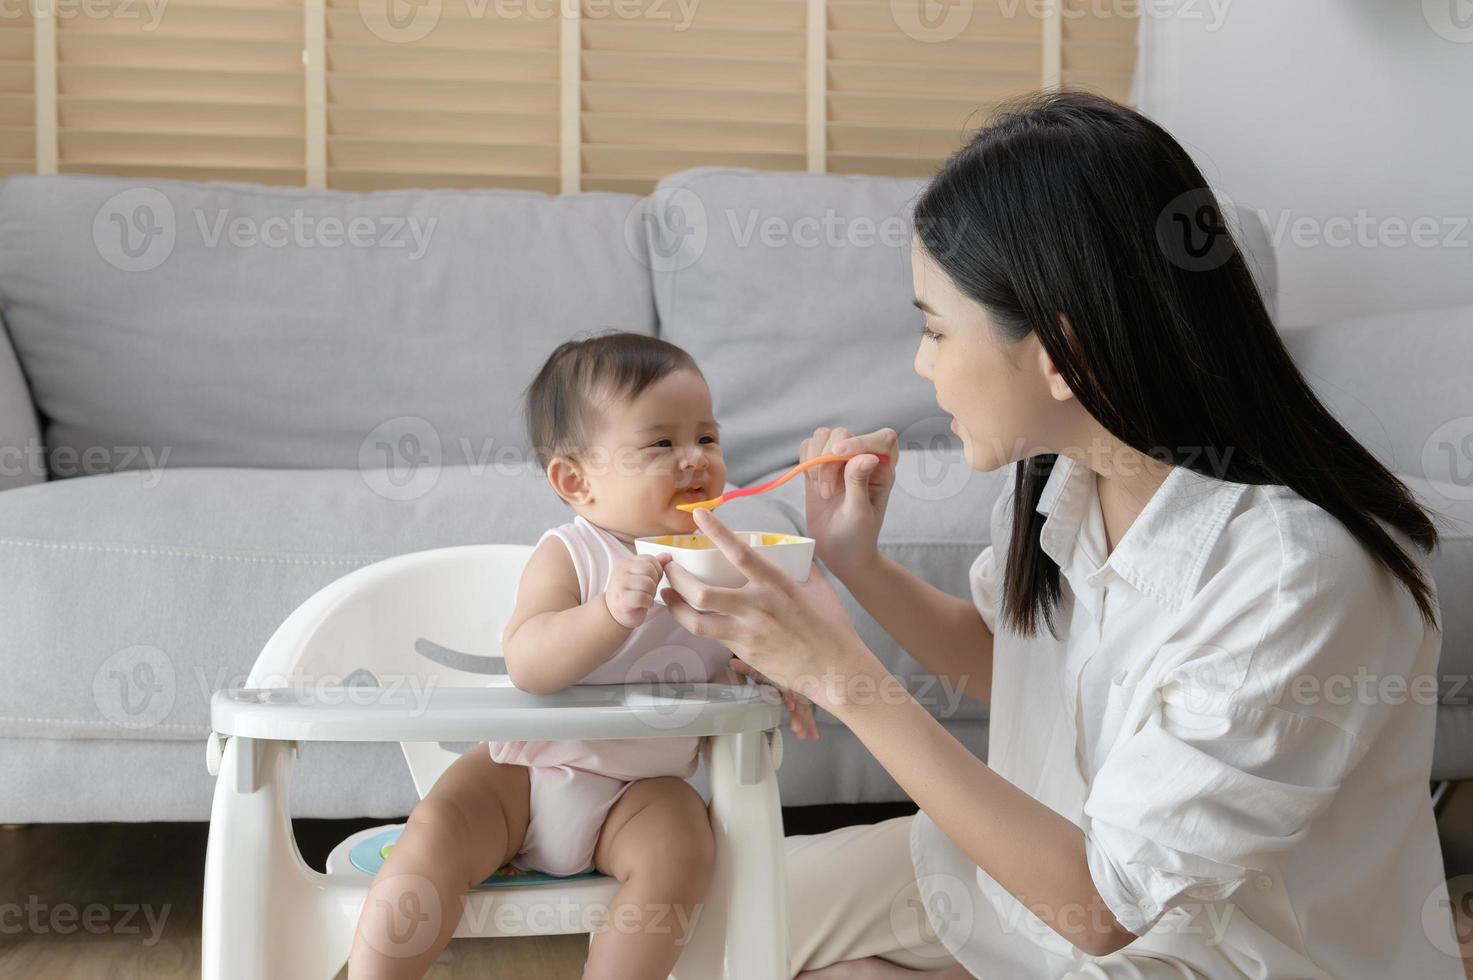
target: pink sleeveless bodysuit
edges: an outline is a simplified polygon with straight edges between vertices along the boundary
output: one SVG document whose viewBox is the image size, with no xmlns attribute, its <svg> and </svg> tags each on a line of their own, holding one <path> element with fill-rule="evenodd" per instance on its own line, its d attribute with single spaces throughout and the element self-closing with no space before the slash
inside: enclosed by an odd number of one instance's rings
<svg viewBox="0 0 1473 980">
<path fill-rule="evenodd" d="M 592 870 L 594 849 L 607 812 L 634 780 L 659 776 L 690 777 L 697 769 L 699 737 L 675 737 L 544 741 L 490 741 L 492 760 L 529 767 L 530 815 L 525 841 L 511 863 L 518 867 L 563 876 Z M 715 640 L 695 636 L 679 625 L 664 604 L 657 601 L 612 657 L 581 679 L 578 684 L 664 683 L 672 685 L 717 680 L 724 674 L 732 653 Z M 578 515 L 572 521 L 546 531 L 537 543 L 554 534 L 569 550 L 578 578 L 582 603 L 604 593 L 615 564 L 636 554 L 629 545 Z M 653 735 L 679 727 L 683 719 L 678 709 L 654 706 L 643 715 Z"/>
</svg>

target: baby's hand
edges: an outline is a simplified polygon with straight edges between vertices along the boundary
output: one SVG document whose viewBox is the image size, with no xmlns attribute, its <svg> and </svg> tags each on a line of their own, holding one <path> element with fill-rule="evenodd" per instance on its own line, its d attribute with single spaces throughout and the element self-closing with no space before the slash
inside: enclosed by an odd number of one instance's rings
<svg viewBox="0 0 1473 980">
<path fill-rule="evenodd" d="M 653 605 L 658 585 L 663 575 L 664 566 L 672 557 L 668 552 L 657 555 L 638 555 L 622 560 L 614 566 L 604 596 L 608 609 L 616 622 L 628 629 L 634 629 L 646 620 Z"/>
<path fill-rule="evenodd" d="M 809 739 L 818 740 L 820 736 L 814 715 L 811 701 L 804 696 L 775 684 L 761 672 L 738 658 L 733 657 L 729 665 L 735 672 L 749 676 L 758 683 L 764 683 L 774 687 L 779 691 L 790 714 L 792 731 L 801 740 Z"/>
</svg>

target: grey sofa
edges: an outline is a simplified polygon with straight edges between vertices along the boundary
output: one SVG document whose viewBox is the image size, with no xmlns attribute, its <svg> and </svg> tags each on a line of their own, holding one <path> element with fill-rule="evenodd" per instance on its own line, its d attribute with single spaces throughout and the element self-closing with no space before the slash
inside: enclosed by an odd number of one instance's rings
<svg viewBox="0 0 1473 980">
<path fill-rule="evenodd" d="M 988 510 L 1009 474 L 971 472 L 912 362 L 920 322 L 910 304 L 908 207 L 919 181 L 702 168 L 668 177 L 648 199 L 602 192 L 558 198 L 517 191 L 403 191 L 366 195 L 238 185 L 135 181 L 79 176 L 10 178 L 0 191 L 0 617 L 7 681 L 0 690 L 0 822 L 207 820 L 212 789 L 204 754 L 210 692 L 242 682 L 264 640 L 299 602 L 354 567 L 400 553 L 465 543 L 534 541 L 543 529 L 572 517 L 527 458 L 517 397 L 551 347 L 577 332 L 614 326 L 662 335 L 693 352 L 712 382 L 733 487 L 766 480 L 796 460 L 798 442 L 817 425 L 893 426 L 903 434 L 899 476 L 884 534 L 884 549 L 946 590 L 965 596 L 967 567 L 985 542 Z M 1443 673 L 1468 670 L 1473 621 L 1463 601 L 1473 577 L 1472 514 L 1473 406 L 1457 373 L 1473 351 L 1473 309 L 1290 330 L 1293 352 L 1356 433 L 1456 522 L 1433 565 L 1448 613 Z M 305 749 L 292 784 L 294 816 L 387 818 L 407 813 L 417 796 L 394 746 L 315 744 Z M 786 805 L 903 799 L 898 787 L 842 728 L 826 723 L 821 743 L 789 742 L 780 778 Z M 965 744 L 986 752 L 986 711 L 941 689 L 852 602 L 863 636 Z M 1473 770 L 1467 690 L 1447 680 L 1436 774 L 1457 778 Z M 722 515 L 737 526 L 803 530 L 800 480 L 773 494 L 729 505 Z M 1269 301 L 1275 290 L 1273 257 L 1260 223 L 1246 215 L 1241 229 Z"/>
</svg>

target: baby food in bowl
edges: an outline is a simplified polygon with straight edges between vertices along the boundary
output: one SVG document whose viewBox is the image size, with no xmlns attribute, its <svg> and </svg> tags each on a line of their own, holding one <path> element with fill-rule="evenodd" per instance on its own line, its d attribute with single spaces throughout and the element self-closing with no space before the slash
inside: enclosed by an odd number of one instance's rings
<svg viewBox="0 0 1473 980">
<path fill-rule="evenodd" d="M 746 578 L 704 533 L 672 534 L 635 538 L 636 554 L 670 553 L 673 561 L 706 583 L 723 587 L 737 588 L 745 584 Z M 812 564 L 815 542 L 813 538 L 787 533 L 748 531 L 733 531 L 734 535 L 797 581 L 806 581 Z M 668 576 L 662 578 L 659 588 L 670 586 Z M 657 591 L 657 601 L 663 602 Z"/>
</svg>

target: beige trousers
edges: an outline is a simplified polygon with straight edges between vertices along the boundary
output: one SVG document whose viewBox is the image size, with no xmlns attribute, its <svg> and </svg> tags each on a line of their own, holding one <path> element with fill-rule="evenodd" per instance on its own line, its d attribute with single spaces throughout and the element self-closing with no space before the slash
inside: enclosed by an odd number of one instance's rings
<svg viewBox="0 0 1473 980">
<path fill-rule="evenodd" d="M 790 938 L 790 967 L 792 975 L 846 960 L 877 956 L 909 969 L 936 971 L 957 965 L 929 925 L 918 891 L 908 844 L 913 817 L 903 816 L 874 824 L 845 827 L 824 834 L 792 836 L 785 838 Z"/>
</svg>

